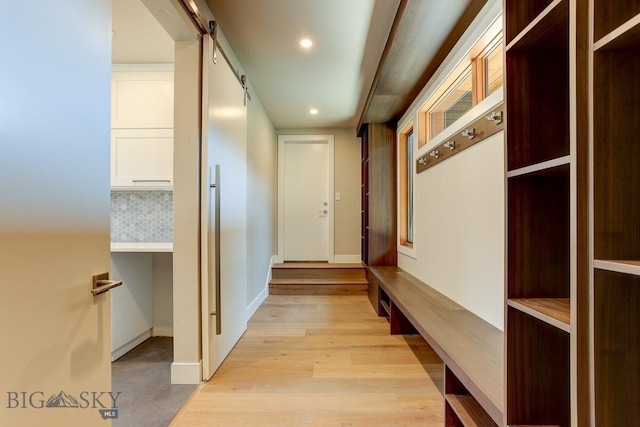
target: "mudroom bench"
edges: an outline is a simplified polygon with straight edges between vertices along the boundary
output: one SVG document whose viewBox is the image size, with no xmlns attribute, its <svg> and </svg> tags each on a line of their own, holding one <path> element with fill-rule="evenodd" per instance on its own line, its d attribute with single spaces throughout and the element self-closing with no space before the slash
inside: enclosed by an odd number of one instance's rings
<svg viewBox="0 0 640 427">
<path fill-rule="evenodd" d="M 503 332 L 398 267 L 381 266 L 377 267 L 369 266 L 366 271 L 369 284 L 369 298 L 380 316 L 388 316 L 391 334 L 420 334 L 443 360 L 445 367 L 445 426 L 494 426 L 503 424 L 504 396 L 503 372 L 504 336 Z"/>
</svg>

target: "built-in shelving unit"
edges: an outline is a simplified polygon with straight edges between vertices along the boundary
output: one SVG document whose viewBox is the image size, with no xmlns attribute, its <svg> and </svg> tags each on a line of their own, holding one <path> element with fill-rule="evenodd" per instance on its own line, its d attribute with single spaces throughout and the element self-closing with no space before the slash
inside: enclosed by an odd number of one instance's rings
<svg viewBox="0 0 640 427">
<path fill-rule="evenodd" d="M 640 329 L 638 318 L 640 307 L 640 144 L 638 140 L 640 133 L 640 18 L 640 0 L 589 0 L 593 16 L 592 62 L 591 67 L 592 90 L 591 113 L 593 117 L 592 138 L 592 190 L 593 224 L 591 238 L 593 249 L 593 278 L 590 292 L 593 308 L 592 331 L 594 425 L 601 426 L 625 425 L 640 418 Z"/>
<path fill-rule="evenodd" d="M 397 265 L 396 195 L 396 131 L 395 126 L 388 124 L 363 124 L 360 130 L 362 159 L 361 164 L 361 248 L 362 260 L 364 264 L 373 266 L 380 265 Z M 369 286 L 369 297 L 373 306 L 379 309 L 378 302 L 377 287 Z"/>
<path fill-rule="evenodd" d="M 578 342 L 588 330 L 583 316 L 588 316 L 587 286 L 588 258 L 586 249 L 588 216 L 577 213 L 588 196 L 586 154 L 588 150 L 588 134 L 580 130 L 587 112 L 586 102 L 580 103 L 575 100 L 586 98 L 587 55 L 579 50 L 587 38 L 586 0 L 504 0 L 506 73 L 505 82 L 507 153 L 507 255 L 506 312 L 506 425 L 540 425 L 577 426 L 589 419 L 589 377 L 583 374 L 588 366 L 588 353 L 578 351 Z"/>
</svg>

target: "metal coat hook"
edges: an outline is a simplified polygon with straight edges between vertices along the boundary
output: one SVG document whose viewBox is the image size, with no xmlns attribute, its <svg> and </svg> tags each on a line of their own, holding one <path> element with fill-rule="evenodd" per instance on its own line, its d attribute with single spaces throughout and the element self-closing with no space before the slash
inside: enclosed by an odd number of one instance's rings
<svg viewBox="0 0 640 427">
<path fill-rule="evenodd" d="M 471 141 L 471 139 L 475 138 L 476 135 L 475 128 L 468 128 L 470 129 L 466 129 L 460 134 L 463 136 L 468 137 Z"/>
<path fill-rule="evenodd" d="M 427 165 L 428 161 L 429 160 L 425 157 L 422 157 L 418 159 L 418 163 L 423 165 Z"/>
<path fill-rule="evenodd" d="M 444 147 L 449 149 L 450 150 L 454 150 L 456 147 L 455 141 L 448 141 L 444 143 Z"/>
<path fill-rule="evenodd" d="M 435 158 L 438 159 L 440 155 L 439 152 L 439 150 L 434 150 L 429 153 L 430 156 Z"/>
<path fill-rule="evenodd" d="M 502 112 L 500 111 L 496 111 L 498 112 L 493 112 L 486 116 L 486 119 L 490 121 L 494 121 L 496 125 L 502 123 L 503 119 L 502 118 Z"/>
</svg>

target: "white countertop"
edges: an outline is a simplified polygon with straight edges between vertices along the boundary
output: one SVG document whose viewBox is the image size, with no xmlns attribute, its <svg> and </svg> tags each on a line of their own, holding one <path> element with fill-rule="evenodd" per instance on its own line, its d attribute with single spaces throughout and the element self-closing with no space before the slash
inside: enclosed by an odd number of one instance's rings
<svg viewBox="0 0 640 427">
<path fill-rule="evenodd" d="M 173 252 L 173 242 L 111 242 L 111 252 Z"/>
</svg>

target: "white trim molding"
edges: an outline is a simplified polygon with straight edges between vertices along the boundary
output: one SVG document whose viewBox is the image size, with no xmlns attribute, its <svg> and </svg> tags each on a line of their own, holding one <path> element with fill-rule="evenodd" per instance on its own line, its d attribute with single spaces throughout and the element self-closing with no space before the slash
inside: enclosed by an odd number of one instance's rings
<svg viewBox="0 0 640 427">
<path fill-rule="evenodd" d="M 171 366 L 171 384 L 200 384 L 202 377 L 202 359 L 198 363 L 185 363 L 173 362 Z"/>
<path fill-rule="evenodd" d="M 248 322 L 252 316 L 253 316 L 263 302 L 265 301 L 269 294 L 269 283 L 272 277 L 272 269 L 273 265 L 277 262 L 277 257 L 275 254 L 271 259 L 264 288 L 248 306 L 246 312 L 246 318 Z"/>
<path fill-rule="evenodd" d="M 116 349 L 111 352 L 111 361 L 115 361 L 148 339 L 152 337 L 152 329 L 149 329 L 120 347 Z"/>
</svg>

